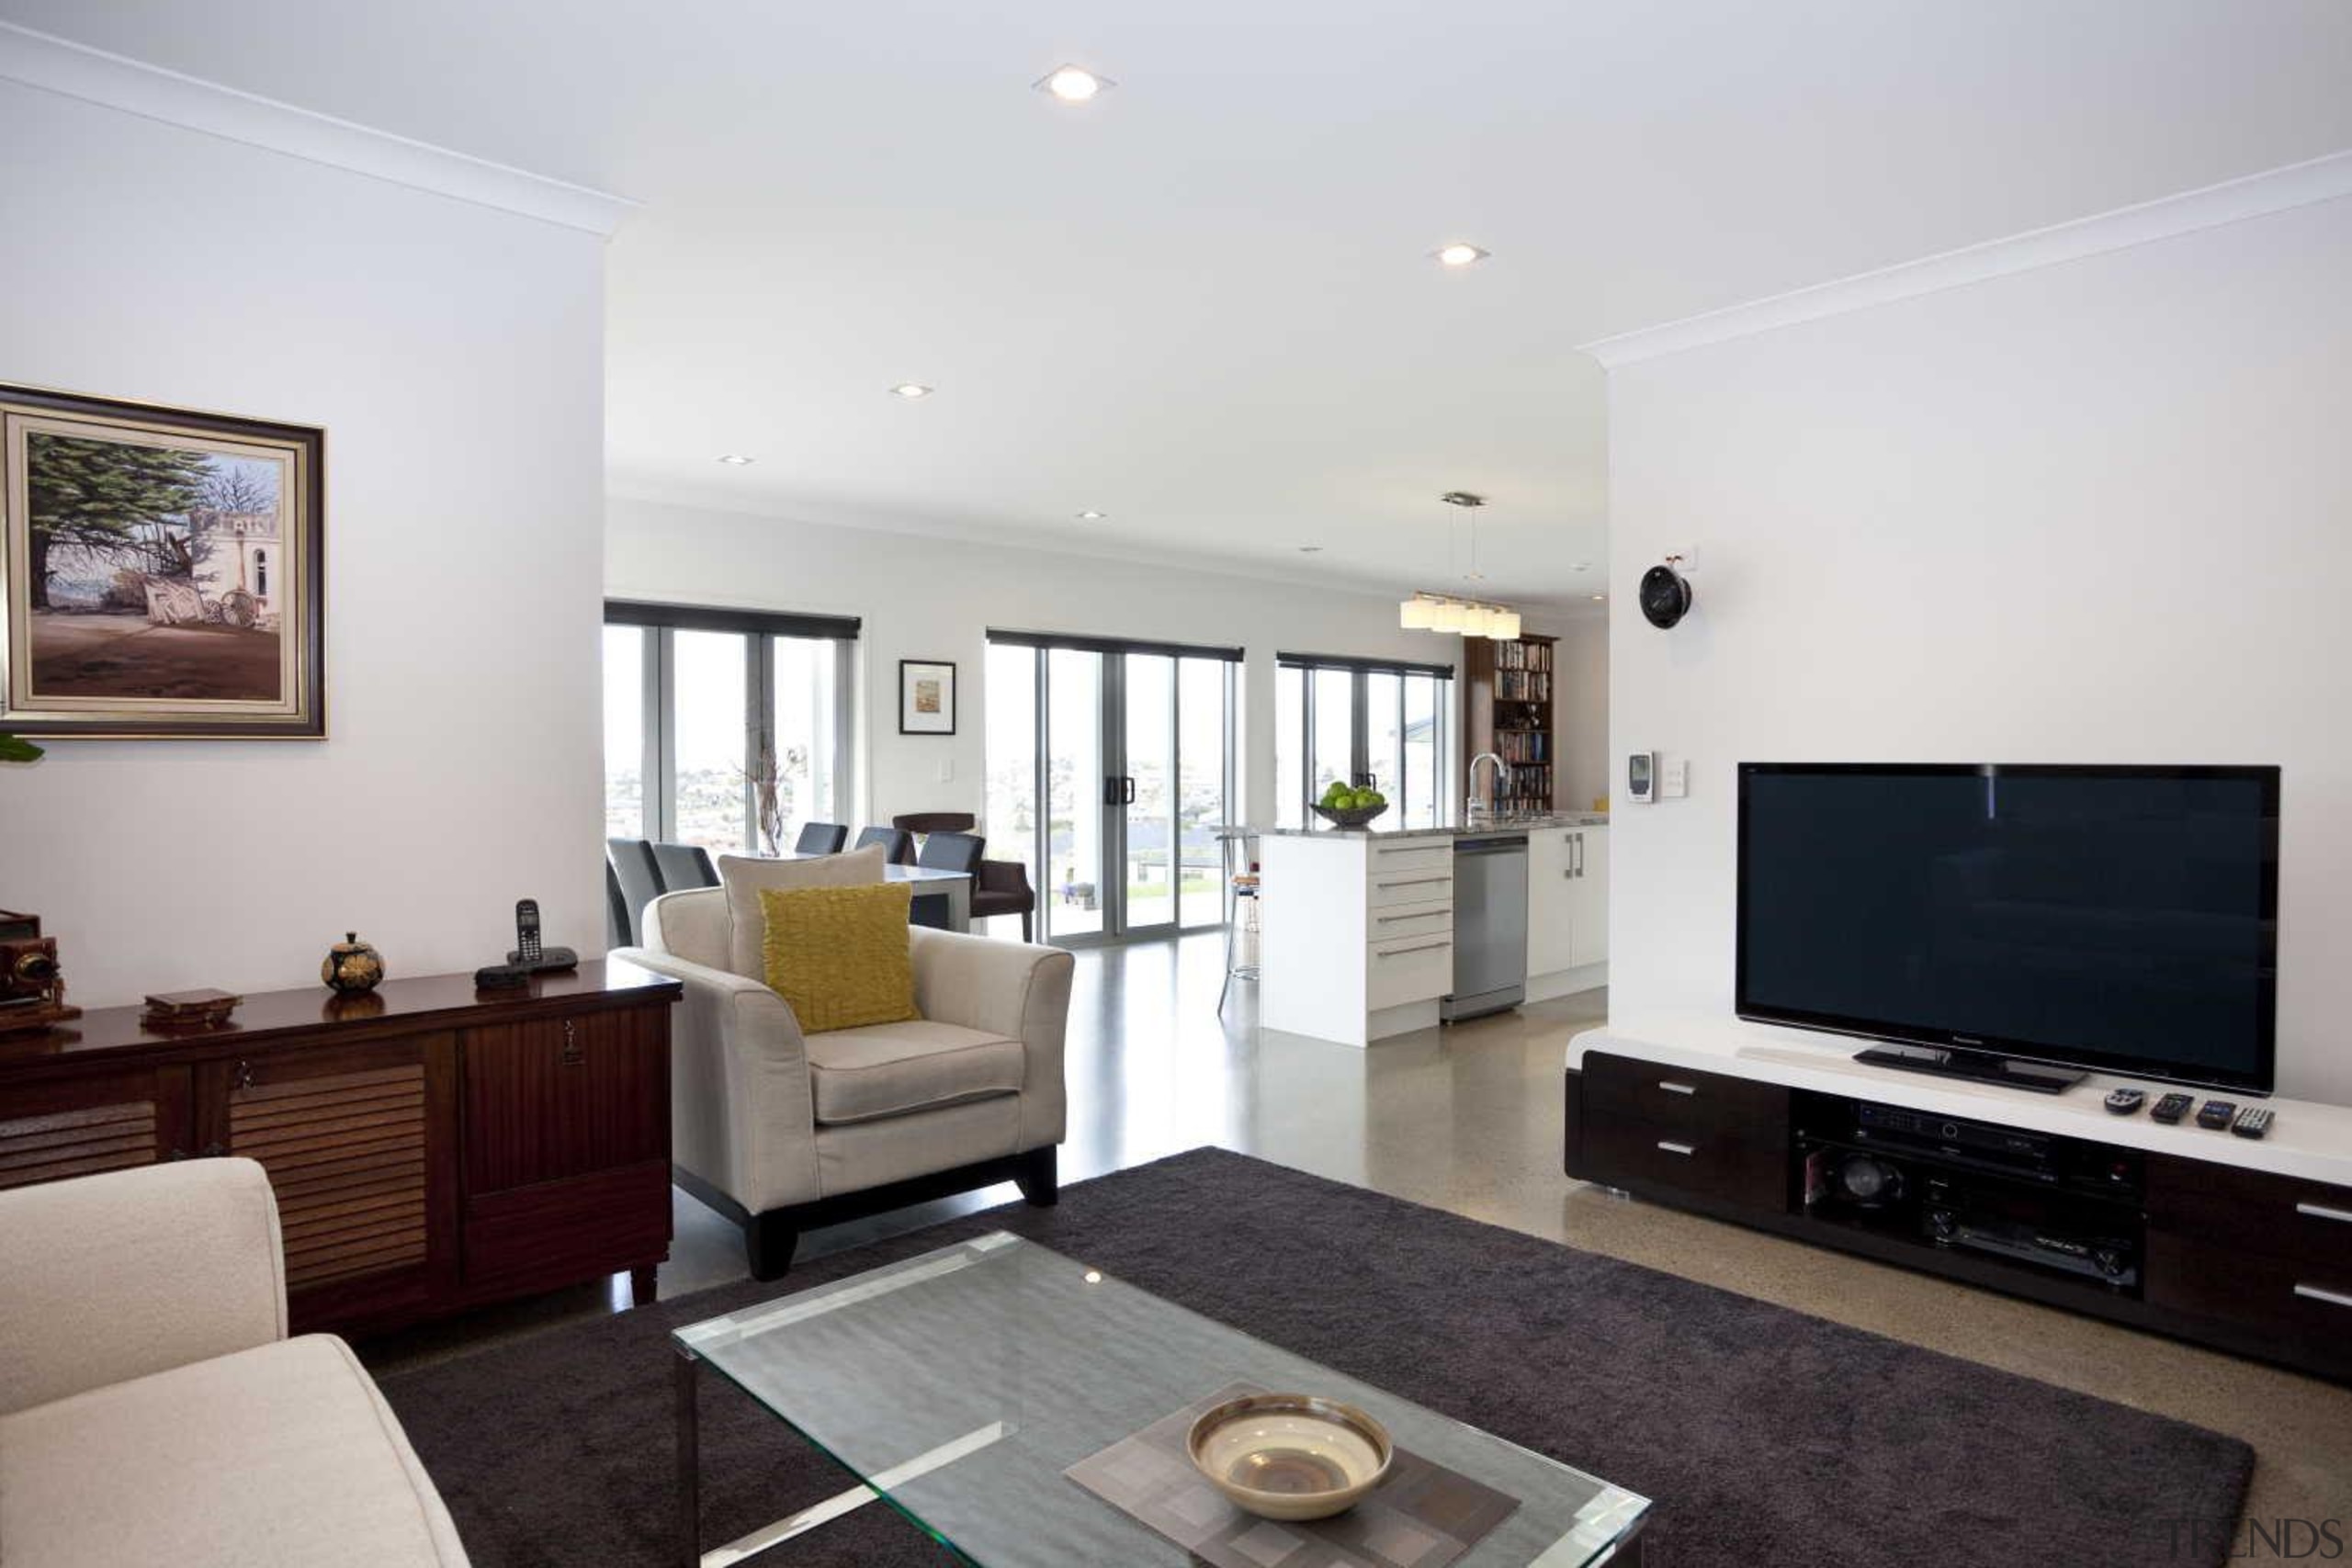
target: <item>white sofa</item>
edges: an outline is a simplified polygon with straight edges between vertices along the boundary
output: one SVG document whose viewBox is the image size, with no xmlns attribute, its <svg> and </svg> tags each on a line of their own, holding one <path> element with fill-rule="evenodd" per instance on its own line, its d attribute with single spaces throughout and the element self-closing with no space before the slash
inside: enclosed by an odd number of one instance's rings
<svg viewBox="0 0 2352 1568">
<path fill-rule="evenodd" d="M 759 944 L 738 938 L 725 889 L 667 893 L 648 906 L 642 924 L 646 945 L 613 954 L 681 980 L 685 989 L 673 1029 L 673 1164 L 677 1183 L 743 1226 L 752 1273 L 765 1280 L 785 1273 L 801 1231 L 1012 1179 L 1031 1203 L 1052 1204 L 1057 1193 L 1056 1151 L 1067 1130 L 1063 1053 L 1074 961 L 1067 951 L 915 927 L 910 931 L 919 1021 L 803 1035 L 790 1007 L 750 967 Z"/>
<path fill-rule="evenodd" d="M 7 1568 L 113 1568 L 167 1563 L 182 1568 L 458 1568 L 468 1562 L 444 1505 L 372 1381 L 339 1338 L 318 1334 L 288 1339 L 277 1207 L 263 1168 L 247 1159 L 218 1158 L 155 1166 L 0 1192 L 0 1562 Z"/>
</svg>

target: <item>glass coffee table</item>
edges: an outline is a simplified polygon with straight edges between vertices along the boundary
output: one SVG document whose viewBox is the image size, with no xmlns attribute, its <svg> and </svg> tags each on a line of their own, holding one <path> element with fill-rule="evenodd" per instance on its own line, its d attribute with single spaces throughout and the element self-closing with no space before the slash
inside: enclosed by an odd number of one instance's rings
<svg viewBox="0 0 2352 1568">
<path fill-rule="evenodd" d="M 1457 1562 L 1457 1568 L 1592 1568 L 1633 1549 L 1649 1500 L 1234 1330 L 1012 1234 L 999 1232 L 675 1331 L 683 1565 L 724 1568 L 801 1535 L 878 1496 L 967 1562 L 984 1568 L 1134 1568 L 1195 1562 L 1186 1551 L 1066 1476 L 1069 1467 L 1237 1381 L 1353 1403 L 1386 1425 L 1398 1445 L 1517 1498 L 1520 1506 Z M 696 1384 L 705 1366 L 727 1379 L 850 1472 L 861 1484 L 831 1500 L 707 1551 L 700 1540 Z"/>
</svg>

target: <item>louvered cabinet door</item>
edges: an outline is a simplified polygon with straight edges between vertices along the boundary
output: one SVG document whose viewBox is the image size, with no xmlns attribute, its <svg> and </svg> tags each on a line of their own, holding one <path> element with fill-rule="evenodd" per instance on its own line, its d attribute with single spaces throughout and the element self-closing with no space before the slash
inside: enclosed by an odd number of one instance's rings
<svg viewBox="0 0 2352 1568">
<path fill-rule="evenodd" d="M 188 1069 L 178 1067 L 91 1075 L 41 1083 L 12 1085 L 0 1098 L 0 1190 L 146 1166 L 189 1154 Z"/>
<path fill-rule="evenodd" d="M 428 1295 L 453 1272 L 454 1205 L 451 1092 L 454 1038 L 443 1032 L 328 1050 L 290 1052 L 212 1066 L 199 1098 L 225 1152 L 254 1159 L 268 1172 L 279 1211 L 290 1312 L 298 1328 L 366 1322 Z"/>
</svg>

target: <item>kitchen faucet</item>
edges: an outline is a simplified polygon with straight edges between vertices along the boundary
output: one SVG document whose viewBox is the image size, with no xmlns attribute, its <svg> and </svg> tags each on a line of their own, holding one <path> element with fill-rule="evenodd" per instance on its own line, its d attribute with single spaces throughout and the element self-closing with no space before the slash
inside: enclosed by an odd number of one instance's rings
<svg viewBox="0 0 2352 1568">
<path fill-rule="evenodd" d="M 1465 823 L 1476 820 L 1482 813 L 1482 804 L 1476 789 L 1476 768 L 1481 761 L 1493 761 L 1497 770 L 1497 778 L 1502 792 L 1508 794 L 1511 773 L 1510 766 L 1498 753 L 1487 751 L 1474 757 L 1466 768 L 1466 782 L 1470 789 L 1465 800 Z"/>
</svg>

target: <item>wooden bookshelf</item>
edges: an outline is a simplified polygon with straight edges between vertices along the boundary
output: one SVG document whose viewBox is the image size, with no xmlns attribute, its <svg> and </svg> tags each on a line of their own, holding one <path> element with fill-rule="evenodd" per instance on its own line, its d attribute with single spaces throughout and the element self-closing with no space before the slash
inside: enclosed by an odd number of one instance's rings
<svg viewBox="0 0 2352 1568">
<path fill-rule="evenodd" d="M 1477 783 L 1482 795 L 1498 810 L 1549 810 L 1555 805 L 1557 769 L 1555 694 L 1555 637 L 1531 635 L 1510 641 L 1464 638 L 1464 718 L 1460 775 L 1467 787 L 1469 761 L 1482 752 L 1496 751 L 1511 768 L 1510 792 L 1500 793 L 1492 769 L 1482 770 Z"/>
</svg>

